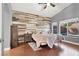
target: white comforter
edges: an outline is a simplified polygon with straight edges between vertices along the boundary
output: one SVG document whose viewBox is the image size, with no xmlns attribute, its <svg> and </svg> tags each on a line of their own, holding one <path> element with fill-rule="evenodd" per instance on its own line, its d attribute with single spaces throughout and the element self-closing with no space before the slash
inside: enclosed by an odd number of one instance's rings
<svg viewBox="0 0 79 59">
<path fill-rule="evenodd" d="M 32 34 L 32 37 L 36 42 L 37 47 L 40 47 L 40 45 L 46 45 L 46 44 L 51 48 L 52 48 L 55 42 L 59 40 L 57 40 L 57 35 L 55 34 Z"/>
</svg>

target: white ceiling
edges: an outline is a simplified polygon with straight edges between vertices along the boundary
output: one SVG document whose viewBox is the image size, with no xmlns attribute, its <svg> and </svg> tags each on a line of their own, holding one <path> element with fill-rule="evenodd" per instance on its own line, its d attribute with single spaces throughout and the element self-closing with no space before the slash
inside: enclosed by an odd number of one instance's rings
<svg viewBox="0 0 79 59">
<path fill-rule="evenodd" d="M 42 9 L 42 6 L 37 3 L 12 3 L 12 10 L 21 11 L 22 12 L 34 14 L 46 17 L 52 17 L 65 8 L 71 4 L 69 3 L 53 3 L 57 6 L 56 7 L 48 6 L 47 9 Z"/>
</svg>

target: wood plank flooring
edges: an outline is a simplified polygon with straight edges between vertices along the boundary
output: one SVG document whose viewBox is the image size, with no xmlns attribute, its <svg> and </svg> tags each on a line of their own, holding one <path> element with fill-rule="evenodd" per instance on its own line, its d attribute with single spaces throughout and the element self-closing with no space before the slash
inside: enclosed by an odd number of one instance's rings
<svg viewBox="0 0 79 59">
<path fill-rule="evenodd" d="M 79 46 L 67 43 L 63 42 L 64 43 L 61 43 L 59 47 L 56 45 L 55 44 L 54 48 L 50 49 L 49 47 L 45 47 L 41 50 L 37 51 L 33 51 L 31 47 L 26 43 L 20 44 L 18 47 L 5 52 L 4 55 L 7 56 L 79 56 Z"/>
</svg>

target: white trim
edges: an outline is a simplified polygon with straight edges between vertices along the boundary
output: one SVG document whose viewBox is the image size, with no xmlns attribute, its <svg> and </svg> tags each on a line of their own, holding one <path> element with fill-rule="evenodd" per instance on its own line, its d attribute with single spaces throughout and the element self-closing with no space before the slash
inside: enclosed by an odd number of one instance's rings
<svg viewBox="0 0 79 59">
<path fill-rule="evenodd" d="M 4 51 L 10 50 L 10 46 L 9 48 L 4 48 Z"/>
<path fill-rule="evenodd" d="M 70 43 L 75 45 L 79 45 L 79 43 L 72 42 L 65 40 L 61 40 L 64 42 Z"/>
</svg>

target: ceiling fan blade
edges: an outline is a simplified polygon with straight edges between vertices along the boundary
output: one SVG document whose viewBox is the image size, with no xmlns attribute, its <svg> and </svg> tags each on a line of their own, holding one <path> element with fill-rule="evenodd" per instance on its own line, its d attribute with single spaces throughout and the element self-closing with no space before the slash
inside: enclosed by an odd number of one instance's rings
<svg viewBox="0 0 79 59">
<path fill-rule="evenodd" d="M 37 3 L 40 4 L 48 4 L 46 3 Z"/>
<path fill-rule="evenodd" d="M 47 3 L 44 7 L 45 10 L 47 7 Z"/>
<path fill-rule="evenodd" d="M 43 9 L 46 9 L 47 7 L 47 3 L 38 3 L 39 5 L 43 5 Z"/>
<path fill-rule="evenodd" d="M 54 7 L 57 6 L 52 3 L 49 4 L 53 7 Z"/>
</svg>

